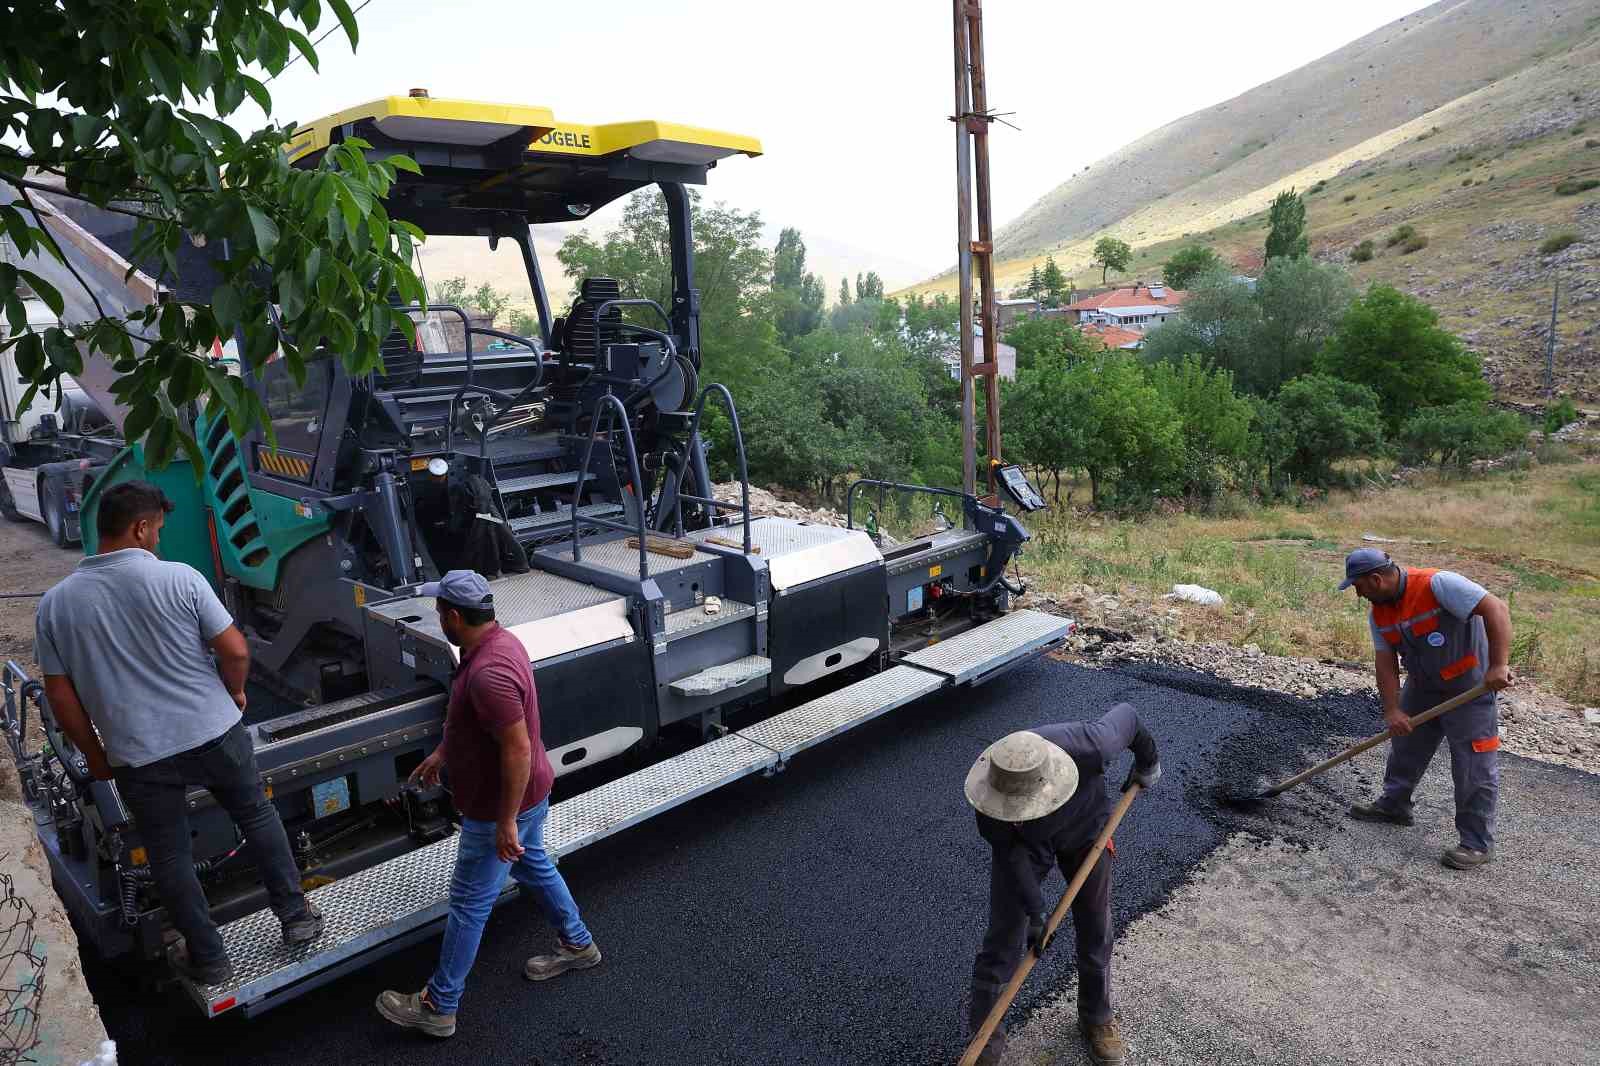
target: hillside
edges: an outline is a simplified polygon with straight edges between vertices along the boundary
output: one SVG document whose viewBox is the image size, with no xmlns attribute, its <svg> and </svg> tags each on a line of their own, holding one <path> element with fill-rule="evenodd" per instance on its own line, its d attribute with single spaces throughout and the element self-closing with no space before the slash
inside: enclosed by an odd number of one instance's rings
<svg viewBox="0 0 1600 1066">
<path fill-rule="evenodd" d="M 1480 351 L 1496 383 L 1511 396 L 1531 397 L 1540 380 L 1552 282 L 1562 276 L 1564 311 L 1558 327 L 1558 384 L 1592 404 L 1600 398 L 1600 189 L 1559 197 L 1554 187 L 1566 177 L 1600 178 L 1600 0 L 1463 0 L 1434 5 L 1234 99 L 1178 120 L 1119 150 L 1051 191 L 997 235 L 997 279 L 1002 289 L 1016 285 L 1048 253 L 1081 284 L 1100 281 L 1090 262 L 1093 241 L 1107 232 L 1130 243 L 1138 253 L 1128 275 L 1154 278 L 1163 259 L 1179 245 L 1203 240 L 1246 271 L 1260 266 L 1265 206 L 1280 188 L 1317 189 L 1306 199 L 1313 254 L 1347 262 L 1349 247 L 1408 222 L 1429 234 L 1430 246 L 1404 259 L 1391 253 L 1352 268 L 1358 282 L 1388 282 L 1430 300 L 1446 322 Z M 1581 241 L 1557 256 L 1540 256 L 1536 248 L 1548 235 L 1575 230 Z M 953 291 L 953 275 L 917 287 L 925 291 Z"/>
</svg>

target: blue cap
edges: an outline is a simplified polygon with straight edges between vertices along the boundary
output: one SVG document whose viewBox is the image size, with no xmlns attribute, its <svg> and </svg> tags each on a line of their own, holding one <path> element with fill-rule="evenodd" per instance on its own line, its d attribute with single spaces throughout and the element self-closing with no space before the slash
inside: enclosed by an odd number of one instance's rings
<svg viewBox="0 0 1600 1066">
<path fill-rule="evenodd" d="M 1345 561 L 1346 578 L 1339 586 L 1339 590 L 1345 590 L 1352 586 L 1357 578 L 1384 569 L 1392 564 L 1390 556 L 1385 552 L 1375 548 L 1361 548 L 1350 552 Z"/>
<path fill-rule="evenodd" d="M 465 608 L 487 608 L 493 606 L 493 598 L 488 581 L 483 576 L 472 570 L 461 569 L 448 571 L 440 581 L 423 583 L 418 590 L 418 595 L 438 598 L 454 606 Z"/>
</svg>

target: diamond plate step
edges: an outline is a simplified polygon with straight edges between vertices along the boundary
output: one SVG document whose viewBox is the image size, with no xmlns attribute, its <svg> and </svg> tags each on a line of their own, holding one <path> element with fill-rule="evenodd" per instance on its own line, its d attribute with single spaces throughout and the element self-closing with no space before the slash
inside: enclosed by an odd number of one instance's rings
<svg viewBox="0 0 1600 1066">
<path fill-rule="evenodd" d="M 700 696 L 711 695 L 741 686 L 770 674 L 772 667 L 771 659 L 763 656 L 747 655 L 726 663 L 715 665 L 690 676 L 671 682 L 669 688 L 676 694 L 682 696 Z"/>
<path fill-rule="evenodd" d="M 1063 641 L 1077 625 L 1071 620 L 1032 610 L 1019 610 L 903 657 L 901 662 L 947 677 L 956 684 L 979 683 L 1033 655 Z"/>
<path fill-rule="evenodd" d="M 500 481 L 496 486 L 503 495 L 507 494 L 576 484 L 579 479 L 577 471 L 562 471 L 558 472 L 512 478 Z M 591 471 L 584 474 L 584 480 L 591 480 L 595 476 Z"/>
<path fill-rule="evenodd" d="M 570 505 L 562 505 L 552 510 L 538 514 L 511 519 L 509 525 L 513 533 L 525 533 L 532 530 L 555 527 L 571 523 L 572 511 Z M 582 506 L 577 510 L 581 526 L 583 518 L 592 517 L 611 517 L 622 513 L 624 509 L 619 503 L 595 503 Z"/>
</svg>

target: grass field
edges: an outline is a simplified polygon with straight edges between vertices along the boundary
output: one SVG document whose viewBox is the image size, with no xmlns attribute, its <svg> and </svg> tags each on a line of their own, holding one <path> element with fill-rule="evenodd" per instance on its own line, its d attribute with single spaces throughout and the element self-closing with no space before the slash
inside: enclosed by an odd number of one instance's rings
<svg viewBox="0 0 1600 1066">
<path fill-rule="evenodd" d="M 1029 523 L 1035 537 L 1023 560 L 1023 572 L 1036 590 L 1057 597 L 1079 583 L 1155 609 L 1174 584 L 1193 583 L 1217 590 L 1225 598 L 1222 607 L 1183 606 L 1176 635 L 1184 639 L 1258 644 L 1267 653 L 1363 662 L 1372 656 L 1364 608 L 1352 592 L 1337 592 L 1344 554 L 1370 533 L 1400 542 L 1379 544 L 1404 565 L 1445 568 L 1465 574 L 1510 602 L 1515 628 L 1513 665 L 1559 695 L 1581 704 L 1600 704 L 1600 464 L 1582 463 L 1536 467 L 1466 480 L 1428 476 L 1402 487 L 1335 495 L 1303 506 L 1244 507 L 1237 517 L 1213 518 L 1184 514 L 1119 520 L 1055 509 Z"/>
</svg>

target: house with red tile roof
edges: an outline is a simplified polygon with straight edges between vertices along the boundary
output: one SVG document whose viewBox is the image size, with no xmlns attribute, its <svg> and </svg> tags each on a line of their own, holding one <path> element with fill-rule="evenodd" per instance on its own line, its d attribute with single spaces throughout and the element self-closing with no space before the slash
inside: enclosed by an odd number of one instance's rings
<svg viewBox="0 0 1600 1066">
<path fill-rule="evenodd" d="M 1134 330 L 1098 323 L 1091 322 L 1079 325 L 1080 332 L 1099 341 L 1109 349 L 1119 349 L 1130 350 L 1139 348 L 1144 343 L 1144 334 Z"/>
<path fill-rule="evenodd" d="M 1183 290 L 1175 290 L 1160 284 L 1138 283 L 1132 286 L 1118 288 L 1078 300 L 1066 306 L 1065 310 L 1080 324 L 1101 324 L 1142 333 L 1161 324 L 1181 311 L 1181 306 L 1188 294 Z"/>
</svg>

